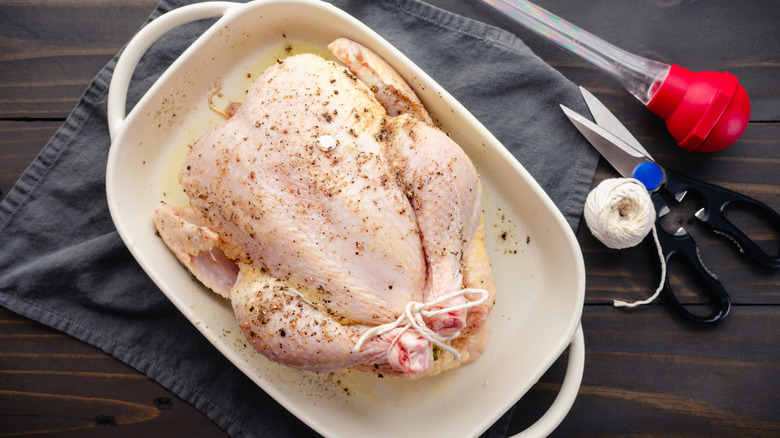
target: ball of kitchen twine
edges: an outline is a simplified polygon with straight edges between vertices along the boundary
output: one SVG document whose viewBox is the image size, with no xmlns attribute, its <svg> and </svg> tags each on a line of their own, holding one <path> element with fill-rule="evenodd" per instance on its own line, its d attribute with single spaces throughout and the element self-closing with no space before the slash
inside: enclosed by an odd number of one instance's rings
<svg viewBox="0 0 780 438">
<path fill-rule="evenodd" d="M 649 194 L 642 183 L 635 179 L 621 178 L 613 178 L 602 181 L 588 195 L 584 210 L 585 220 L 593 235 L 600 241 L 610 248 L 617 249 L 622 249 L 636 246 L 647 236 L 653 227 L 655 219 L 655 210 Z"/>
<path fill-rule="evenodd" d="M 659 285 L 652 296 L 647 299 L 630 303 L 618 300 L 613 301 L 614 307 L 634 307 L 650 303 L 656 299 L 663 288 L 666 275 L 666 265 L 656 230 L 654 225 L 656 214 L 651 198 L 645 187 L 640 181 L 630 178 L 614 178 L 602 181 L 589 194 L 586 200 L 584 215 L 588 226 L 595 237 L 607 246 L 614 249 L 622 249 L 636 246 L 652 231 L 661 266 L 661 279 Z"/>
</svg>

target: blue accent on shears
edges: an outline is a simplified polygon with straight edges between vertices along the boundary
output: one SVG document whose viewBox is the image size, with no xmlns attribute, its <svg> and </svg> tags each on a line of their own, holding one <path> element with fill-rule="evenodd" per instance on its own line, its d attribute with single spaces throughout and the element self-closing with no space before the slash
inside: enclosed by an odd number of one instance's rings
<svg viewBox="0 0 780 438">
<path fill-rule="evenodd" d="M 645 186 L 648 191 L 652 192 L 659 188 L 663 181 L 663 172 L 660 166 L 653 162 L 647 161 L 638 165 L 633 172 L 633 177 L 641 182 Z"/>
</svg>

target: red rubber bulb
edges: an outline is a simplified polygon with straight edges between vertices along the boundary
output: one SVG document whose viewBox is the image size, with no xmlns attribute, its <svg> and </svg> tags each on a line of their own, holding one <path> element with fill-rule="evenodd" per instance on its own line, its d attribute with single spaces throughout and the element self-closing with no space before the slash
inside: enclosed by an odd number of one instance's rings
<svg viewBox="0 0 780 438">
<path fill-rule="evenodd" d="M 706 152 L 717 151 L 729 146 L 741 136 L 748 124 L 750 113 L 750 103 L 746 92 L 735 76 L 729 73 L 707 72 L 694 73 L 678 65 L 671 65 L 670 71 L 646 107 L 666 121 L 667 127 L 679 146 L 689 151 Z"/>
</svg>

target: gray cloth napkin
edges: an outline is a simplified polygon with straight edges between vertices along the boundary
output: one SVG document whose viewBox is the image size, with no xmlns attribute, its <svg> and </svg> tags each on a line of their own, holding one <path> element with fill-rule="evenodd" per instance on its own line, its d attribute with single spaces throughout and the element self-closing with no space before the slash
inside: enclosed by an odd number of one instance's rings
<svg viewBox="0 0 780 438">
<path fill-rule="evenodd" d="M 112 224 L 105 199 L 105 165 L 110 144 L 105 111 L 108 86 L 116 58 L 97 75 L 70 116 L 0 204 L 0 304 L 13 311 L 67 333 L 101 349 L 145 373 L 205 413 L 232 436 L 300 437 L 317 435 L 257 387 L 203 338 L 147 277 L 127 251 Z M 359 0 L 336 0 L 332 3 L 364 22 L 396 46 L 459 100 L 502 142 L 537 179 L 576 231 L 598 158 L 564 118 L 557 104 L 585 111 L 576 87 L 539 59 L 518 38 L 506 32 L 414 0 L 367 2 Z M 130 108 L 161 73 L 210 23 L 200 22 L 173 31 L 152 47 L 138 66 L 128 95 Z M 494 437 L 506 436 L 511 410 L 484 435 Z M 152 17 L 193 1 L 163 0 Z"/>
</svg>

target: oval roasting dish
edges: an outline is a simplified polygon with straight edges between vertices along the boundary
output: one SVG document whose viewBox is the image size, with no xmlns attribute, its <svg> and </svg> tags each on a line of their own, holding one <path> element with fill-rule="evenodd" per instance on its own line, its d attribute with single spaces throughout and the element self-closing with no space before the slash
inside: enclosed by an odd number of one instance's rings
<svg viewBox="0 0 780 438">
<path fill-rule="evenodd" d="M 118 232 L 140 265 L 172 302 L 231 362 L 286 408 L 320 434 L 341 437 L 388 436 L 478 436 L 529 390 L 571 342 L 568 376 L 558 399 L 545 417 L 525 433 L 536 435 L 550 433 L 568 412 L 579 387 L 585 357 L 580 322 L 584 296 L 585 276 L 582 255 L 571 229 L 550 199 L 517 160 L 459 103 L 400 52 L 360 22 L 329 4 L 307 0 L 264 0 L 247 3 L 209 2 L 186 6 L 155 19 L 130 42 L 120 58 L 109 90 L 108 115 L 112 142 L 107 165 L 106 187 L 110 212 Z M 327 54 L 326 44 L 339 37 L 347 37 L 368 46 L 395 67 L 410 84 L 437 122 L 471 156 L 483 183 L 483 214 L 488 235 L 486 240 L 496 282 L 496 305 L 490 317 L 491 336 L 484 354 L 473 364 L 417 381 L 399 381 L 353 372 L 323 375 L 295 370 L 270 362 L 245 344 L 229 303 L 196 282 L 156 235 L 151 215 L 157 202 L 186 203 L 175 178 L 188 145 L 224 119 L 208 107 L 209 94 L 217 79 L 223 84 L 216 106 L 239 100 L 252 81 L 274 60 L 299 51 Z M 220 18 L 176 60 L 125 118 L 125 101 L 132 72 L 145 50 L 164 33 L 182 24 L 209 17 Z"/>
</svg>

